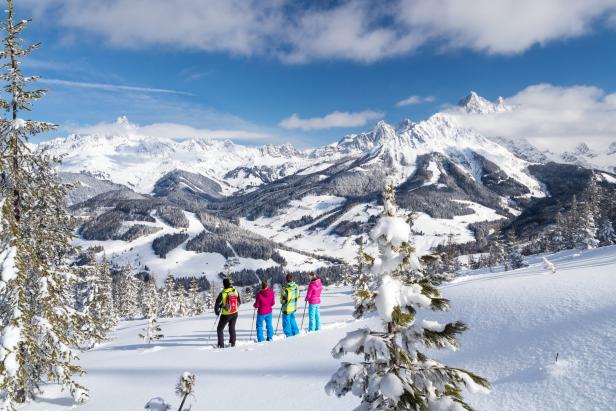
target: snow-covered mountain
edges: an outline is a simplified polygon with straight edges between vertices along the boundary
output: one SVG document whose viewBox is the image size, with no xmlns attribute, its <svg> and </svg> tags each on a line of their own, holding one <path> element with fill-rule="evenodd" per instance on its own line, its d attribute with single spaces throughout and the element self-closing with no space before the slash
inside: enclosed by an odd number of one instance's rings
<svg viewBox="0 0 616 411">
<path fill-rule="evenodd" d="M 221 195 L 228 195 L 238 190 L 274 180 L 297 171 L 308 162 L 306 153 L 298 150 L 289 145 L 254 147 L 238 145 L 228 140 L 203 139 L 175 139 L 142 135 L 137 133 L 124 116 L 117 120 L 119 128 L 124 130 L 122 134 L 107 135 L 103 134 L 85 135 L 73 135 L 41 143 L 39 147 L 57 155 L 61 154 L 65 155 L 62 171 L 75 173 L 86 172 L 127 186 L 141 193 L 152 192 L 157 181 L 169 172 L 178 169 L 200 174 L 220 184 Z"/>
<path fill-rule="evenodd" d="M 396 128 L 382 121 L 365 133 L 348 135 L 333 144 L 309 150 L 299 150 L 290 145 L 248 147 L 221 140 L 199 139 L 178 140 L 139 135 L 124 118 L 117 120 L 125 132 L 120 135 L 75 135 L 42 143 L 40 147 L 57 154 L 65 154 L 63 169 L 70 181 L 81 180 L 87 189 L 78 188 L 73 196 L 83 202 L 72 206 L 77 214 L 96 219 L 86 224 L 81 241 L 83 246 L 102 245 L 120 262 L 163 269 L 182 268 L 186 274 L 215 274 L 221 270 L 229 251 L 226 242 L 235 235 L 251 241 L 231 244 L 247 263 L 236 268 L 278 267 L 285 259 L 293 267 L 327 265 L 327 260 L 315 261 L 314 256 L 352 260 L 356 250 L 355 239 L 369 230 L 380 210 L 380 193 L 387 182 L 395 183 L 401 209 L 417 213 L 414 230 L 423 233 L 421 248 L 431 248 L 451 237 L 459 244 L 476 240 L 477 225 L 523 216 L 525 227 L 537 227 L 551 222 L 541 211 L 565 206 L 571 195 L 584 188 L 592 173 L 580 169 L 544 164 L 554 158 L 529 144 L 485 137 L 462 124 L 453 112 L 436 113 L 420 123 L 405 119 Z M 459 102 L 458 110 L 480 115 L 510 110 L 501 99 L 493 103 L 473 93 Z M 153 251 L 155 242 L 174 245 L 177 262 L 161 262 Z M 579 147 L 575 156 L 597 158 L 588 147 Z M 168 214 L 193 223 L 186 224 L 164 217 Z M 104 184 L 94 184 L 93 175 L 108 179 Z M 540 210 L 529 217 L 524 211 L 529 209 Z M 205 252 L 219 255 L 211 258 L 198 255 Z M 183 236 L 188 228 L 194 231 L 189 237 Z M 216 215 L 216 224 L 207 215 Z M 114 183 L 128 187 L 119 190 Z"/>
</svg>

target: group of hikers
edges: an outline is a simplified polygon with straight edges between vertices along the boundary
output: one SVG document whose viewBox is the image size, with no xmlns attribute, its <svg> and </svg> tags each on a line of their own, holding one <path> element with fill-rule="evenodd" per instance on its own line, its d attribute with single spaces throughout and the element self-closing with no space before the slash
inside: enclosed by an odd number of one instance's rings
<svg viewBox="0 0 616 411">
<path fill-rule="evenodd" d="M 223 289 L 217 298 L 214 308 L 219 320 L 217 328 L 218 348 L 224 348 L 224 329 L 228 324 L 229 334 L 229 342 L 232 347 L 236 344 L 236 333 L 235 326 L 237 321 L 239 308 L 241 301 L 239 293 L 232 285 L 230 279 L 223 279 Z M 265 279 L 261 284 L 261 289 L 256 296 L 254 305 L 257 315 L 256 324 L 257 342 L 272 341 L 274 334 L 272 319 L 272 313 L 275 302 L 275 298 L 273 290 L 269 288 L 269 283 Z M 285 336 L 289 337 L 297 335 L 300 331 L 295 317 L 300 297 L 300 291 L 298 286 L 293 280 L 293 275 L 289 274 L 286 277 L 286 285 L 282 288 L 280 297 L 282 325 Z M 310 275 L 310 281 L 305 298 L 309 311 L 309 326 L 308 331 L 316 331 L 320 329 L 320 298 L 322 290 L 322 283 L 314 271 Z M 264 337 L 264 323 L 266 331 L 266 337 Z"/>
</svg>

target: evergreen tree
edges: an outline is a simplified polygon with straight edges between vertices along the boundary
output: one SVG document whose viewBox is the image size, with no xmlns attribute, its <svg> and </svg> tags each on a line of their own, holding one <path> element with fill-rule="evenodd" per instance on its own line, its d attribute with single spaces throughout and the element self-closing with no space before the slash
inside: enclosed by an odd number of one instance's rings
<svg viewBox="0 0 616 411">
<path fill-rule="evenodd" d="M 358 253 L 355 260 L 356 260 L 355 269 L 356 269 L 355 280 L 353 284 L 354 296 L 356 307 L 363 307 L 362 302 L 370 297 L 370 284 L 372 280 L 372 276 L 370 271 L 370 267 L 374 260 L 374 258 L 365 252 L 364 247 L 365 242 L 363 236 L 359 240 L 359 246 Z M 354 315 L 357 319 L 363 317 L 364 312 L 356 309 Z"/>
<path fill-rule="evenodd" d="M 70 187 L 60 183 L 55 170 L 59 160 L 40 153 L 33 153 L 28 142 L 30 137 L 55 128 L 52 124 L 19 118 L 22 112 L 30 112 L 34 101 L 43 97 L 45 90 L 30 90 L 28 86 L 38 78 L 21 73 L 21 59 L 29 55 L 38 45 L 25 46 L 20 34 L 31 20 L 15 20 L 13 1 L 7 0 L 7 17 L 0 25 L 5 35 L 0 53 L 0 79 L 4 84 L 0 102 L 0 109 L 6 113 L 0 120 L 0 202 L 1 208 L 0 249 L 0 390 L 3 394 L 4 408 L 13 410 L 21 403 L 36 397 L 42 383 L 59 383 L 78 401 L 82 402 L 88 399 L 87 389 L 74 380 L 74 376 L 83 374 L 77 363 L 76 349 L 90 337 L 82 327 L 88 328 L 91 318 L 73 308 L 75 279 L 67 257 L 72 252 L 71 241 L 76 222 L 66 210 L 66 197 Z"/>
<path fill-rule="evenodd" d="M 149 344 L 153 341 L 156 341 L 164 337 L 162 330 L 155 316 L 150 317 L 148 323 L 145 328 L 142 329 L 143 332 L 139 334 L 139 337 Z"/>
<path fill-rule="evenodd" d="M 353 271 L 351 267 L 345 266 L 342 271 L 339 282 L 341 286 L 349 286 L 353 284 L 354 282 L 354 278 Z"/>
<path fill-rule="evenodd" d="M 175 287 L 175 280 L 172 274 L 169 273 L 165 281 L 165 284 L 160 298 L 161 304 L 161 316 L 166 317 L 174 317 L 177 313 L 177 301 Z"/>
<path fill-rule="evenodd" d="M 597 230 L 595 215 L 596 214 L 594 201 L 588 197 L 584 203 L 576 203 L 576 208 L 574 222 L 574 242 L 575 248 L 584 249 L 590 249 L 598 247 Z"/>
<path fill-rule="evenodd" d="M 508 232 L 506 243 L 505 252 L 504 267 L 506 271 L 513 270 L 524 267 L 528 265 L 525 261 L 520 251 L 517 238 L 513 229 Z"/>
<path fill-rule="evenodd" d="M 388 186 L 385 191 L 385 211 L 371 233 L 371 239 L 378 247 L 378 257 L 370 257 L 370 270 L 373 280 L 368 291 L 363 294 L 355 310 L 362 316 L 366 313 L 376 311 L 384 322 L 384 329 L 363 328 L 347 334 L 333 349 L 333 356 L 338 358 L 350 352 L 363 356 L 363 361 L 356 363 L 343 363 L 326 386 L 327 393 L 341 396 L 351 391 L 363 400 L 357 410 L 378 410 L 472 409 L 463 401 L 462 387 L 485 392 L 489 385 L 486 380 L 467 371 L 449 367 L 429 358 L 418 350 L 419 346 L 454 349 L 459 346 L 455 336 L 467 329 L 464 323 L 459 322 L 444 324 L 426 320 L 417 321 L 415 316 L 418 309 L 446 310 L 449 304 L 425 276 L 419 259 L 410 243 L 410 227 L 404 219 L 397 217 L 393 186 Z"/>
<path fill-rule="evenodd" d="M 203 295 L 199 290 L 199 286 L 197 278 L 193 278 L 190 283 L 189 292 L 189 316 L 195 316 L 203 314 L 205 312 L 206 306 Z"/>
<path fill-rule="evenodd" d="M 156 282 L 153 276 L 150 276 L 148 281 L 141 286 L 144 288 L 143 295 L 142 313 L 145 318 L 150 318 L 158 316 L 159 310 L 159 297 L 158 290 L 156 286 Z"/>
<path fill-rule="evenodd" d="M 78 312 L 82 313 L 80 329 L 87 334 L 88 338 L 84 343 L 84 347 L 89 348 L 105 340 L 107 335 L 116 324 L 116 320 L 113 307 L 113 303 L 111 295 L 111 279 L 106 263 L 90 266 L 86 266 L 78 267 L 77 274 L 78 282 L 76 288 L 75 303 L 75 307 Z"/>
<path fill-rule="evenodd" d="M 616 243 L 616 232 L 611 221 L 606 217 L 604 217 L 601 222 L 599 226 L 598 233 L 598 239 L 601 246 L 611 245 Z"/>
<path fill-rule="evenodd" d="M 489 244 L 487 260 L 487 266 L 492 267 L 500 264 L 504 262 L 505 256 L 505 250 L 504 250 L 502 234 L 500 230 L 496 230 L 491 236 L 491 240 Z"/>
<path fill-rule="evenodd" d="M 177 287 L 174 295 L 176 302 L 176 315 L 180 317 L 184 317 L 189 314 L 187 301 L 186 294 L 186 290 L 183 283 L 181 282 L 176 285 Z"/>
<path fill-rule="evenodd" d="M 211 284 L 209 289 L 203 294 L 204 300 L 204 306 L 206 310 L 213 309 L 215 301 L 215 297 L 213 294 L 214 289 L 214 285 L 212 284 Z"/>
<path fill-rule="evenodd" d="M 255 299 L 254 290 L 252 286 L 247 286 L 242 290 L 242 294 L 241 299 L 243 303 L 248 303 Z"/>
<path fill-rule="evenodd" d="M 138 302 L 138 294 L 140 285 L 140 281 L 133 276 L 131 267 L 127 266 L 119 272 L 117 281 L 116 282 L 116 293 L 115 308 L 118 315 L 121 319 L 132 319 L 139 318 L 141 314 L 141 306 Z"/>
<path fill-rule="evenodd" d="M 93 315 L 101 321 L 103 329 L 105 329 L 107 333 L 117 325 L 117 313 L 115 312 L 113 300 L 113 283 L 108 261 L 105 256 L 102 263 L 98 265 L 98 280 L 97 282 L 99 291 L 96 295 L 95 302 L 92 307 Z"/>
<path fill-rule="evenodd" d="M 555 252 L 565 249 L 566 245 L 565 237 L 564 233 L 566 230 L 566 219 L 560 211 L 556 214 L 555 223 L 551 229 L 549 233 L 549 247 L 550 251 Z"/>
</svg>

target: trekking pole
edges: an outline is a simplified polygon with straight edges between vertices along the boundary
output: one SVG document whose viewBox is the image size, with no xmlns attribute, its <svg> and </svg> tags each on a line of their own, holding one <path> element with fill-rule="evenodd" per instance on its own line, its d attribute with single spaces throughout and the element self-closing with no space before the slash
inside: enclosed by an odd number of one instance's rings
<svg viewBox="0 0 616 411">
<path fill-rule="evenodd" d="M 304 320 L 306 311 L 307 303 L 306 301 L 305 304 L 302 317 L 301 325 L 300 329 L 303 329 Z"/>
<path fill-rule="evenodd" d="M 222 312 L 222 309 L 221 311 L 216 318 L 211 330 L 211 335 L 213 335 L 214 331 L 219 320 Z"/>
<path fill-rule="evenodd" d="M 277 322 L 275 333 L 275 335 L 277 335 L 277 331 L 279 327 L 280 319 L 282 311 L 282 307 L 281 310 L 280 310 Z"/>
<path fill-rule="evenodd" d="M 250 336 L 249 340 L 252 341 L 252 337 L 254 326 L 255 317 L 256 313 L 256 307 L 253 311 L 253 318 L 251 324 L 251 329 Z"/>
</svg>

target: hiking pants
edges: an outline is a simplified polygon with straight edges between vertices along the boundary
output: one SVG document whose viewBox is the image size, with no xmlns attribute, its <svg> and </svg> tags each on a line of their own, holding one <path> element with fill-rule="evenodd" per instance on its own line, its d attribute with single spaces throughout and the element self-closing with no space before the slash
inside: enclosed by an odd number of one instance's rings
<svg viewBox="0 0 616 411">
<path fill-rule="evenodd" d="M 299 333 L 299 329 L 295 317 L 295 312 L 289 314 L 282 314 L 282 323 L 284 334 L 288 337 L 300 334 Z"/>
<path fill-rule="evenodd" d="M 228 323 L 229 325 L 229 342 L 232 347 L 235 346 L 236 340 L 236 332 L 235 327 L 238 316 L 238 313 L 228 315 L 221 315 L 220 318 L 219 323 L 217 327 L 218 345 L 219 348 L 224 348 L 224 329 Z"/>
<path fill-rule="evenodd" d="M 320 305 L 318 304 L 309 304 L 309 331 L 316 331 L 320 330 Z"/>
<path fill-rule="evenodd" d="M 267 314 L 257 314 L 256 330 L 258 343 L 264 341 L 263 328 L 263 324 L 266 323 L 267 334 L 267 338 L 270 342 L 273 338 L 274 330 L 272 324 L 272 314 L 271 313 Z"/>
</svg>

